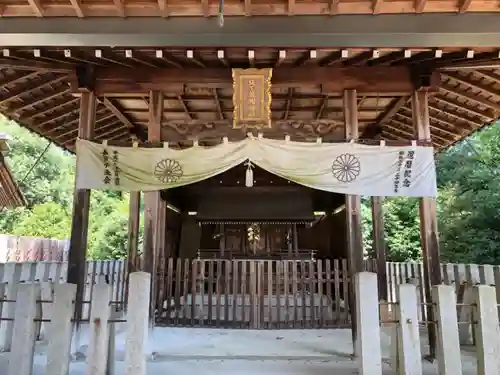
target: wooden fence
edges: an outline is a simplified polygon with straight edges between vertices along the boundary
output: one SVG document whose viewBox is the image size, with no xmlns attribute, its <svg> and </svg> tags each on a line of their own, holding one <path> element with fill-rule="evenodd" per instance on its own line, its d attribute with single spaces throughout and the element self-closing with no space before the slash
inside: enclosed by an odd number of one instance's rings
<svg viewBox="0 0 500 375">
<path fill-rule="evenodd" d="M 198 260 L 169 258 L 160 271 L 157 295 L 158 324 L 172 326 L 205 326 L 251 328 L 319 328 L 346 326 L 350 324 L 348 309 L 347 286 L 348 280 L 346 260 L 287 261 L 249 260 Z"/>
</svg>

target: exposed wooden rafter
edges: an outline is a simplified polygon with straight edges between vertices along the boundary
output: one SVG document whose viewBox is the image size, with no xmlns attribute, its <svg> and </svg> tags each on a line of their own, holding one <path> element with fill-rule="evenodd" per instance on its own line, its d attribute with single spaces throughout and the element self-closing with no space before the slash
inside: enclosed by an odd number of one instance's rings
<svg viewBox="0 0 500 375">
<path fill-rule="evenodd" d="M 282 138 L 285 133 L 298 140 L 313 140 L 321 136 L 325 141 L 342 139 L 340 128 L 343 122 L 343 90 L 358 89 L 357 107 L 358 119 L 363 138 L 412 139 L 411 112 L 407 100 L 414 87 L 415 79 L 409 71 L 422 64 L 437 67 L 430 83 L 434 92 L 429 97 L 429 111 L 432 131 L 431 138 L 436 149 L 441 149 L 492 121 L 500 115 L 500 73 L 496 70 L 453 70 L 449 66 L 498 60 L 498 49 L 483 49 L 474 51 L 469 48 L 417 49 L 322 49 L 250 48 L 200 49 L 178 49 L 133 47 L 55 48 L 42 46 L 38 48 L 17 47 L 0 50 L 0 111 L 63 147 L 72 148 L 77 134 L 80 91 L 77 84 L 76 67 L 89 66 L 88 72 L 96 77 L 96 92 L 100 100 L 96 113 L 96 132 L 99 139 L 129 139 L 135 134 L 139 140 L 145 140 L 148 120 L 148 106 L 144 106 L 144 99 L 151 90 L 162 90 L 165 100 L 163 134 L 164 139 L 175 143 L 184 139 L 211 139 L 217 143 L 225 135 L 238 139 L 244 137 L 249 128 L 234 132 L 230 130 L 233 107 L 231 67 L 273 67 L 272 104 L 272 129 L 263 130 L 266 137 Z M 84 2 L 85 22 L 93 14 L 92 6 Z M 261 4 L 253 3 L 252 12 L 260 12 Z M 126 2 L 127 15 L 134 8 Z M 381 2 L 381 9 L 387 8 L 387 2 Z M 296 2 L 294 7 L 300 8 L 303 2 Z M 175 0 L 170 0 L 167 7 L 172 10 L 171 6 Z M 196 6 L 201 13 L 200 1 Z M 49 9 L 44 0 L 45 12 Z M 68 1 L 67 10 L 72 10 Z"/>
<path fill-rule="evenodd" d="M 44 15 L 43 7 L 40 1 L 41 0 L 28 0 L 28 2 L 36 16 L 39 17 L 43 17 Z"/>
<path fill-rule="evenodd" d="M 84 14 L 80 0 L 70 0 L 71 4 L 73 7 L 76 13 L 79 18 L 83 18 L 84 16 Z"/>
</svg>

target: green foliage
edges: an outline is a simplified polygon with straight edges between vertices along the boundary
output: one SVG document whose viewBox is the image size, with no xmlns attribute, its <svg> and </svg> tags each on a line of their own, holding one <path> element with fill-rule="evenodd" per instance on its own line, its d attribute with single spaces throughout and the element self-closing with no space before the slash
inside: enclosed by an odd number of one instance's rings
<svg viewBox="0 0 500 375">
<path fill-rule="evenodd" d="M 70 236 L 71 218 L 71 211 L 67 211 L 64 207 L 54 202 L 48 202 L 39 204 L 33 206 L 32 210 L 15 226 L 12 232 L 13 234 L 18 235 L 37 237 L 44 237 L 58 239 L 66 239 Z"/>
<path fill-rule="evenodd" d="M 9 142 L 11 149 L 6 158 L 28 201 L 28 207 L 8 210 L 4 208 L 0 216 L 0 233 L 62 239 L 69 238 L 71 230 L 72 201 L 74 186 L 75 157 L 55 146 L 51 145 L 46 149 L 48 141 L 35 135 L 0 116 L 0 132 L 8 134 L 11 138 Z M 123 258 L 125 254 L 125 247 L 127 236 L 128 196 L 117 192 L 93 191 L 91 195 L 91 211 L 89 220 L 88 257 L 98 259 Z"/>
</svg>

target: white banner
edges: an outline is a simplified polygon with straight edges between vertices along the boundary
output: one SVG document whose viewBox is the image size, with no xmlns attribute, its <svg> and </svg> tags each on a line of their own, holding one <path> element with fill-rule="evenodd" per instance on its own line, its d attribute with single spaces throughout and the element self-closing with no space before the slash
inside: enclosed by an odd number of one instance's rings
<svg viewBox="0 0 500 375">
<path fill-rule="evenodd" d="M 150 191 L 177 187 L 198 182 L 224 172 L 248 160 L 267 171 L 302 185 L 321 190 L 344 194 L 372 196 L 398 196 L 437 197 L 436 177 L 433 150 L 429 147 L 411 146 L 401 147 L 364 145 L 353 143 L 325 143 L 321 144 L 259 138 L 248 138 L 239 142 L 227 142 L 208 148 L 197 146 L 182 150 L 175 150 L 167 147 L 159 148 L 117 147 L 80 140 L 76 142 L 77 158 L 77 188 L 139 191 Z"/>
</svg>

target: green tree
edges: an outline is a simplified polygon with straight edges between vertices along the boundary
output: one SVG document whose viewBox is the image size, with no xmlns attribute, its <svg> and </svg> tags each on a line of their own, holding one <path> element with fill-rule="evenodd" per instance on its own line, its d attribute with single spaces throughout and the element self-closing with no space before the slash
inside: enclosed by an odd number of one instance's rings
<svg viewBox="0 0 500 375">
<path fill-rule="evenodd" d="M 42 237 L 58 239 L 67 239 L 70 233 L 69 231 L 71 224 L 71 214 L 58 204 L 54 202 L 48 202 L 40 204 L 34 206 L 30 213 L 24 216 L 22 220 L 14 227 L 13 234 L 23 236 Z"/>
</svg>

